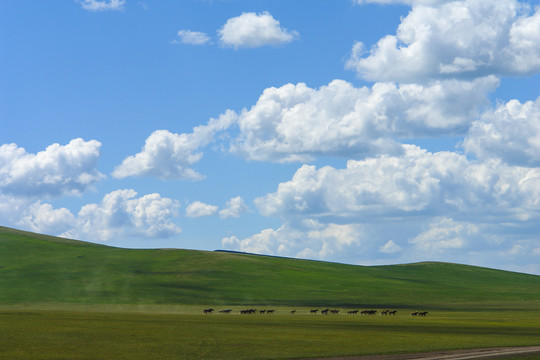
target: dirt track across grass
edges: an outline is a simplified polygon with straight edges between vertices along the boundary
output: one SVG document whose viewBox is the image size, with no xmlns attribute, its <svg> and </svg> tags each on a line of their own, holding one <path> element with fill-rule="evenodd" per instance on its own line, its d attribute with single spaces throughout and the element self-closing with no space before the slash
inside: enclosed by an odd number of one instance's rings
<svg viewBox="0 0 540 360">
<path fill-rule="evenodd" d="M 493 348 L 479 349 L 461 350 L 445 351 L 411 354 L 376 355 L 371 355 L 351 357 L 336 357 L 328 358 L 308 359 L 311 360 L 462 360 L 485 359 L 494 359 L 511 356 L 520 355 L 533 355 L 538 354 L 540 360 L 540 346 L 529 346 L 527 347 L 511 347 Z"/>
</svg>

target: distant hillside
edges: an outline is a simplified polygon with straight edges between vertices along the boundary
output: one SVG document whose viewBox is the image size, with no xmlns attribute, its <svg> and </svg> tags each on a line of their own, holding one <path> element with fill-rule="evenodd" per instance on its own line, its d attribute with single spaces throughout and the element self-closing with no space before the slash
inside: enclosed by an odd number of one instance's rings
<svg viewBox="0 0 540 360">
<path fill-rule="evenodd" d="M 456 264 L 431 262 L 403 265 L 381 266 L 356 266 L 332 263 L 224 252 L 161 249 L 157 250 L 123 249 L 47 236 L 0 227 L 0 304 L 33 303 L 87 303 L 140 304 L 206 304 L 251 305 L 264 304 L 304 306 L 396 307 L 451 308 L 462 306 L 511 306 L 514 302 L 540 304 L 540 276 L 531 275 Z"/>
</svg>

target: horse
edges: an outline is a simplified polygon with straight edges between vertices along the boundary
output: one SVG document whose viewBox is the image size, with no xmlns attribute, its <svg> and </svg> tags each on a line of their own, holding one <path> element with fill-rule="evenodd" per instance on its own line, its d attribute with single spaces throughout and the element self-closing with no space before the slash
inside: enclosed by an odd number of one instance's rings
<svg viewBox="0 0 540 360">
<path fill-rule="evenodd" d="M 418 315 L 419 316 L 427 316 L 425 315 L 429 312 L 427 311 L 423 312 L 419 312 Z"/>
<path fill-rule="evenodd" d="M 330 310 L 330 313 L 338 315 L 336 314 L 338 314 L 340 310 L 338 309 L 333 309 L 335 310 Z"/>
<path fill-rule="evenodd" d="M 290 310 L 292 311 L 289 313 L 294 314 L 296 313 L 296 310 Z"/>
<path fill-rule="evenodd" d="M 326 309 L 321 311 L 321 314 L 327 315 L 329 310 L 328 308 Z"/>
<path fill-rule="evenodd" d="M 359 310 L 352 310 L 347 312 L 348 314 L 352 314 L 355 315 L 353 314 L 358 314 Z"/>
<path fill-rule="evenodd" d="M 411 316 L 416 316 L 420 313 L 417 311 L 413 312 L 411 312 Z"/>
<path fill-rule="evenodd" d="M 392 315 L 395 316 L 397 312 L 396 310 L 392 310 L 394 311 L 390 311 L 389 310 L 388 315 Z"/>
<path fill-rule="evenodd" d="M 377 310 L 363 310 L 361 313 L 361 314 L 366 315 L 375 315 L 377 312 Z"/>
<path fill-rule="evenodd" d="M 310 312 L 312 314 L 314 314 L 318 312 L 318 309 L 311 309 Z"/>
<path fill-rule="evenodd" d="M 266 313 L 268 314 L 272 314 L 276 311 L 273 309 L 269 310 L 267 310 Z"/>
<path fill-rule="evenodd" d="M 212 308 L 208 308 L 210 309 L 204 309 L 204 314 L 208 314 L 213 312 L 215 310 Z"/>
<path fill-rule="evenodd" d="M 233 311 L 230 309 L 226 309 L 228 310 L 222 310 L 218 312 L 220 313 L 229 313 Z"/>
</svg>

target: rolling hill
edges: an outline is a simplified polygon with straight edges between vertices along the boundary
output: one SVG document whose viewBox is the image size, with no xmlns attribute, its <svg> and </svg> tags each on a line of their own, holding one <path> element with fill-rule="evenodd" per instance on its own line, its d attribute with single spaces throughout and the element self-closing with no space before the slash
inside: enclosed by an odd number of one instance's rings
<svg viewBox="0 0 540 360">
<path fill-rule="evenodd" d="M 170 249 L 124 249 L 42 235 L 0 227 L 0 304 L 50 303 L 105 304 L 204 304 L 250 305 L 267 304 L 290 306 L 406 307 L 441 308 L 504 306 L 510 308 L 517 303 L 540 307 L 540 276 L 449 263 L 429 262 L 401 265 L 379 266 L 357 266 L 324 262 L 233 253 Z"/>
</svg>

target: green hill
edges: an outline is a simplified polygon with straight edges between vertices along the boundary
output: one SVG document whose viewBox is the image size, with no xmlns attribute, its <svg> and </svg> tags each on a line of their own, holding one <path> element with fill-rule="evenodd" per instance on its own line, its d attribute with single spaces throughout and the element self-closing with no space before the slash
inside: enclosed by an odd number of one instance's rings
<svg viewBox="0 0 540 360">
<path fill-rule="evenodd" d="M 431 262 L 403 265 L 381 266 L 361 266 L 234 253 L 168 249 L 146 250 L 118 248 L 36 234 L 0 227 L 0 304 L 47 303 L 118 304 L 201 304 L 254 305 L 265 304 L 299 306 L 400 307 L 447 308 L 486 306 L 511 307 L 531 303 L 536 308 L 540 302 L 540 276 L 455 264 Z"/>
</svg>

